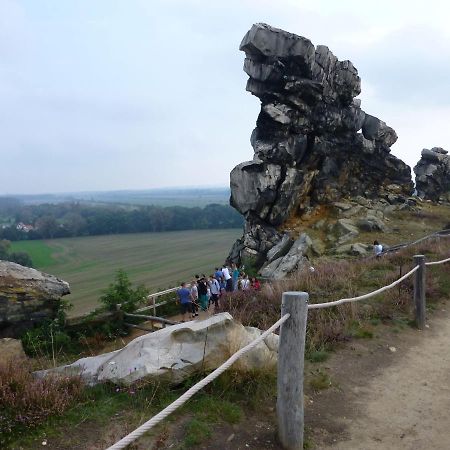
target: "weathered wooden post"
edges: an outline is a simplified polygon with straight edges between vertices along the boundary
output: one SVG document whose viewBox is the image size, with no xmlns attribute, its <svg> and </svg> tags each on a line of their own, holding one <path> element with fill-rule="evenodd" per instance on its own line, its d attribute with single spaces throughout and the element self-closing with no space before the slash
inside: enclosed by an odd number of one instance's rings
<svg viewBox="0 0 450 450">
<path fill-rule="evenodd" d="M 425 329 L 426 309 L 426 299 L 425 295 L 426 281 L 426 274 L 425 255 L 415 255 L 414 260 L 415 264 L 420 268 L 415 272 L 414 285 L 414 296 L 415 316 L 415 320 L 416 324 L 419 329 Z"/>
<path fill-rule="evenodd" d="M 153 316 L 156 316 L 156 301 L 155 296 L 150 297 L 152 298 L 153 312 Z"/>
<path fill-rule="evenodd" d="M 304 357 L 307 317 L 308 293 L 302 292 L 284 292 L 282 298 L 281 315 L 290 314 L 289 318 L 281 326 L 280 333 L 278 357 L 277 400 L 278 433 L 280 441 L 285 450 L 303 450 L 304 416 L 303 381 L 304 375 Z"/>
</svg>

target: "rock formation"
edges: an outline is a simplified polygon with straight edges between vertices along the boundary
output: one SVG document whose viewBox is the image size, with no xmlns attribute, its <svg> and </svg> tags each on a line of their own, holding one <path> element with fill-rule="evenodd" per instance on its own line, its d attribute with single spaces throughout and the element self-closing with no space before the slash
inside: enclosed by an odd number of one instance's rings
<svg viewBox="0 0 450 450">
<path fill-rule="evenodd" d="M 390 202 L 403 201 L 413 192 L 410 168 L 388 152 L 397 139 L 395 131 L 379 119 L 364 112 L 356 96 L 360 93 L 360 79 L 356 69 L 350 61 L 339 61 L 327 47 L 320 45 L 316 47 L 307 39 L 263 24 L 255 24 L 247 33 L 239 48 L 245 52 L 244 70 L 249 76 L 247 90 L 261 99 L 261 110 L 251 137 L 251 144 L 254 150 L 253 160 L 241 163 L 233 169 L 230 176 L 231 194 L 230 202 L 246 219 L 243 238 L 236 242 L 230 254 L 230 260 L 239 261 L 251 258 L 258 267 L 267 261 L 268 252 L 282 242 L 285 223 L 294 218 L 300 223 L 309 223 L 311 217 L 319 215 L 326 207 L 342 200 L 360 198 L 364 202 L 385 199 Z M 294 240 L 285 238 L 281 257 L 285 258 Z M 295 266 L 290 254 L 290 266 Z"/>
<path fill-rule="evenodd" d="M 446 150 L 438 147 L 430 149 L 422 149 L 421 158 L 414 168 L 416 176 L 416 185 L 417 195 L 423 199 L 435 201 L 445 201 L 450 202 L 450 156 Z"/>
<path fill-rule="evenodd" d="M 70 293 L 69 284 L 53 276 L 12 262 L 0 261 L 0 337 L 17 337 L 22 331 L 47 318 L 54 318 L 59 307 L 60 297 Z"/>
<path fill-rule="evenodd" d="M 229 313 L 220 313 L 202 321 L 198 320 L 171 326 L 136 338 L 120 350 L 96 356 L 81 359 L 69 365 L 36 373 L 41 376 L 54 371 L 71 374 L 80 374 L 89 385 L 110 381 L 127 385 L 146 377 L 163 377 L 172 382 L 179 382 L 200 370 L 211 370 L 216 368 L 228 359 L 231 355 L 260 335 L 261 331 L 252 327 L 245 327 L 234 320 Z M 233 367 L 237 370 L 265 369 L 276 366 L 278 346 L 278 335 L 272 334 L 250 352 L 236 362 Z"/>
</svg>

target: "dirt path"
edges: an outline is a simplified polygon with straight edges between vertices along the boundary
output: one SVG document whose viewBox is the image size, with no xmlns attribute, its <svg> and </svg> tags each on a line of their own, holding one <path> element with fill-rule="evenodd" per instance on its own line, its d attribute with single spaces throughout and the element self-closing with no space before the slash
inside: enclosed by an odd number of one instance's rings
<svg viewBox="0 0 450 450">
<path fill-rule="evenodd" d="M 340 393 L 331 393 L 325 403 L 332 401 L 333 397 L 340 397 L 341 415 L 336 408 L 334 417 L 329 417 L 331 426 L 324 426 L 325 438 L 320 445 L 316 440 L 316 447 L 321 449 L 370 450 L 392 449 L 405 450 L 425 449 L 446 450 L 450 447 L 450 315 L 442 305 L 428 321 L 429 328 L 422 332 L 415 330 L 409 330 L 400 334 L 395 340 L 396 352 L 389 350 L 389 336 L 379 346 L 382 352 L 371 351 L 375 364 L 378 359 L 381 366 L 385 365 L 379 358 L 384 353 L 388 366 L 370 373 L 370 365 L 361 369 L 355 364 L 356 379 L 348 372 Z M 350 362 L 346 356 L 340 362 Z M 345 375 L 343 371 L 336 377 Z"/>
</svg>

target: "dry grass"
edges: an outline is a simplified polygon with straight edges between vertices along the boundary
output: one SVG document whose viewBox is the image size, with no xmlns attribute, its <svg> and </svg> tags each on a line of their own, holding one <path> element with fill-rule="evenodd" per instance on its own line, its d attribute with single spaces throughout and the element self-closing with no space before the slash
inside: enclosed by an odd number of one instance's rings
<svg viewBox="0 0 450 450">
<path fill-rule="evenodd" d="M 47 417 L 63 413 L 73 402 L 81 397 L 83 390 L 83 383 L 79 377 L 48 376 L 41 379 L 34 377 L 31 372 L 31 366 L 27 363 L 9 360 L 0 364 L 0 444 L 6 445 L 10 433 L 18 428 L 29 428 L 37 426 L 44 421 Z"/>
<path fill-rule="evenodd" d="M 413 254 L 425 254 L 428 260 L 439 260 L 448 257 L 448 247 L 449 239 L 438 241 L 431 241 L 379 258 L 368 258 L 356 260 L 333 260 L 323 261 L 315 265 L 315 272 L 301 271 L 293 278 L 263 285 L 260 292 L 238 292 L 222 302 L 222 307 L 245 325 L 266 329 L 280 317 L 280 308 L 282 293 L 286 291 L 301 291 L 308 292 L 310 296 L 310 303 L 321 303 L 361 295 L 393 282 L 413 267 Z M 401 319 L 412 317 L 413 277 L 383 294 L 365 301 L 347 304 L 336 307 L 309 311 L 307 329 L 307 353 L 326 348 L 334 343 L 348 339 L 353 336 L 369 337 L 370 333 L 362 333 L 367 322 L 374 319 L 385 321 Z M 427 296 L 429 302 L 444 297 L 448 288 L 449 266 L 441 265 L 427 271 Z"/>
</svg>

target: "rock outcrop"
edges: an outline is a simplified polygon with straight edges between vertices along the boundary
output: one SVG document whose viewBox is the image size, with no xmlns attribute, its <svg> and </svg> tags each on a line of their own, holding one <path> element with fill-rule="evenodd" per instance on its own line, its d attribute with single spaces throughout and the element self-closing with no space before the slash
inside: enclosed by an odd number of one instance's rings
<svg viewBox="0 0 450 450">
<path fill-rule="evenodd" d="M 416 176 L 416 185 L 417 195 L 423 199 L 435 201 L 445 201 L 450 202 L 450 156 L 447 151 L 442 148 L 436 147 L 430 149 L 422 149 L 421 158 L 414 168 Z"/>
<path fill-rule="evenodd" d="M 70 293 L 69 284 L 53 276 L 12 262 L 0 261 L 0 337 L 18 337 L 20 333 L 47 318 L 54 318 L 58 309 L 61 297 Z"/>
<path fill-rule="evenodd" d="M 37 372 L 40 377 L 55 371 L 70 374 L 80 374 L 88 384 L 94 384 L 110 381 L 121 384 L 130 384 L 145 377 L 162 377 L 176 384 L 199 370 L 211 370 L 217 368 L 233 354 L 259 336 L 261 331 L 252 327 L 246 327 L 234 320 L 229 313 L 221 313 L 202 321 L 198 320 L 171 326 L 136 338 L 120 350 L 92 357 L 80 359 L 72 364 L 49 370 Z M 243 371 L 276 367 L 278 344 L 278 335 L 272 334 L 234 364 L 233 369 Z"/>
<path fill-rule="evenodd" d="M 233 169 L 230 176 L 231 194 L 230 202 L 246 219 L 243 238 L 236 242 L 229 256 L 234 262 L 251 258 L 258 267 L 267 261 L 268 252 L 283 239 L 282 229 L 287 220 L 295 217 L 298 222 L 306 221 L 321 207 L 346 199 L 360 197 L 368 200 L 394 198 L 406 199 L 413 191 L 410 168 L 390 153 L 390 148 L 398 138 L 395 131 L 379 119 L 364 112 L 356 96 L 360 93 L 360 79 L 356 69 L 350 61 L 339 61 L 327 47 L 320 45 L 316 47 L 307 39 L 263 24 L 255 24 L 245 36 L 239 49 L 245 52 L 244 70 L 249 76 L 247 90 L 261 99 L 261 110 L 251 137 L 251 144 L 254 150 L 253 160 L 241 163 Z"/>
</svg>

